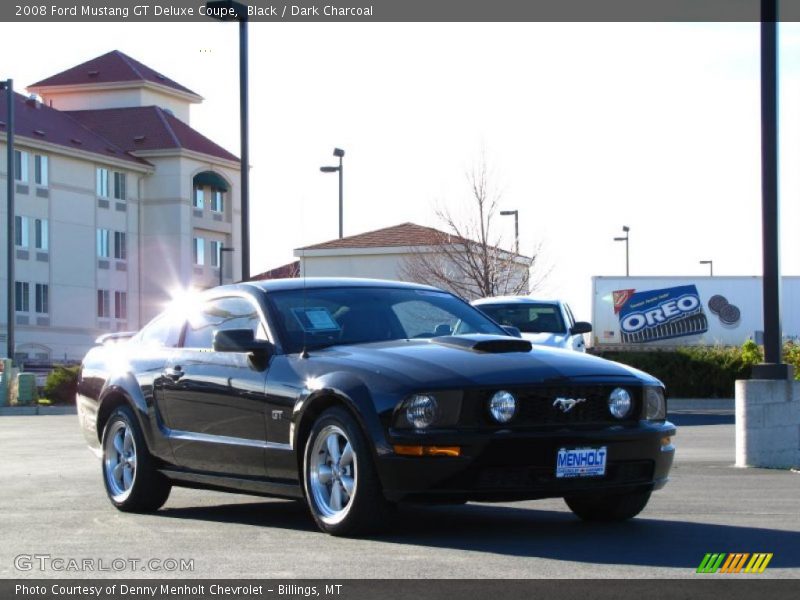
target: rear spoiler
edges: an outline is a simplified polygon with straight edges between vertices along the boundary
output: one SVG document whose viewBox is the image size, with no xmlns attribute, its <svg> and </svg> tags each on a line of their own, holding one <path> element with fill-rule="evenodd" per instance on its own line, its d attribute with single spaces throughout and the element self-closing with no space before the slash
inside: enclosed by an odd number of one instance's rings
<svg viewBox="0 0 800 600">
<path fill-rule="evenodd" d="M 95 344 L 99 345 L 103 345 L 117 343 L 128 339 L 136 335 L 137 331 L 128 331 L 124 332 L 117 332 L 104 334 L 100 336 L 95 339 Z"/>
</svg>

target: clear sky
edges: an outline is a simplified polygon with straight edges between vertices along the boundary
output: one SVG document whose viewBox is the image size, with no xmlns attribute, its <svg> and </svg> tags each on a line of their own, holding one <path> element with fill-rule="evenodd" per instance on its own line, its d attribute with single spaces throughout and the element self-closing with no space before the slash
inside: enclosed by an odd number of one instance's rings
<svg viewBox="0 0 800 600">
<path fill-rule="evenodd" d="M 631 227 L 631 275 L 705 275 L 708 269 L 697 261 L 712 258 L 716 275 L 760 275 L 760 174 L 758 24 L 333 24 L 255 23 L 250 25 L 252 264 L 254 273 L 288 262 L 295 248 L 338 236 L 337 176 L 319 173 L 319 166 L 334 163 L 333 146 L 345 148 L 345 236 L 408 221 L 437 227 L 434 210 L 439 205 L 458 211 L 470 198 L 464 174 L 484 149 L 503 193 L 502 209 L 519 209 L 522 252 L 541 242 L 553 271 L 540 295 L 563 297 L 572 303 L 578 318 L 589 319 L 591 275 L 624 275 L 624 244 L 612 242 L 625 224 Z M 206 24 L 2 24 L 0 77 L 13 77 L 18 88 L 117 48 L 201 94 L 206 102 L 192 108 L 192 125 L 238 155 L 238 28 L 233 24 L 210 22 Z M 800 25 L 781 24 L 781 144 L 782 264 L 784 275 L 800 273 Z M 513 246 L 513 219 L 497 221 L 504 245 Z"/>
</svg>

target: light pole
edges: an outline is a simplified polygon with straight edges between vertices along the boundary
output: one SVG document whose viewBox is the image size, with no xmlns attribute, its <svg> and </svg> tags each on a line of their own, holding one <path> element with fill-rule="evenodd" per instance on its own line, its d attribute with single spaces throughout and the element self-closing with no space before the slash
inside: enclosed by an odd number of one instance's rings
<svg viewBox="0 0 800 600">
<path fill-rule="evenodd" d="M 13 80 L 0 81 L 0 90 L 6 91 L 7 103 L 6 129 L 7 159 L 7 285 L 7 356 L 13 363 L 15 350 L 15 243 L 14 237 L 15 215 L 15 190 L 14 129 L 15 125 L 14 112 L 14 103 Z"/>
<path fill-rule="evenodd" d="M 630 228 L 627 226 L 623 226 L 622 228 L 625 235 L 624 237 L 615 237 L 613 241 L 624 241 L 626 250 L 626 277 L 629 276 L 629 234 Z"/>
<path fill-rule="evenodd" d="M 517 255 L 519 255 L 519 227 L 518 210 L 506 210 L 500 212 L 500 216 L 512 216 L 512 214 L 514 218 L 515 234 L 515 250 Z"/>
<path fill-rule="evenodd" d="M 320 171 L 324 173 L 329 173 L 338 172 L 339 178 L 339 239 L 343 238 L 343 161 L 342 161 L 345 151 L 339 148 L 335 148 L 332 155 L 339 158 L 339 166 L 326 166 L 320 167 Z"/>
<path fill-rule="evenodd" d="M 213 0 L 206 3 L 206 7 L 211 17 L 223 21 L 239 20 L 239 63 L 240 119 L 240 141 L 241 145 L 240 160 L 241 194 L 241 242 L 242 250 L 241 275 L 243 282 L 250 279 L 249 191 L 248 96 L 248 6 L 233 0 Z"/>
<path fill-rule="evenodd" d="M 223 260 L 225 252 L 234 252 L 235 249 L 231 247 L 226 247 L 222 244 L 220 247 L 220 254 L 218 259 L 220 272 L 219 275 L 219 285 L 222 286 L 223 282 L 224 260 Z"/>
<path fill-rule="evenodd" d="M 713 260 L 701 260 L 700 262 L 699 260 L 699 264 L 705 264 L 709 265 L 710 272 L 709 275 L 713 277 Z"/>
</svg>

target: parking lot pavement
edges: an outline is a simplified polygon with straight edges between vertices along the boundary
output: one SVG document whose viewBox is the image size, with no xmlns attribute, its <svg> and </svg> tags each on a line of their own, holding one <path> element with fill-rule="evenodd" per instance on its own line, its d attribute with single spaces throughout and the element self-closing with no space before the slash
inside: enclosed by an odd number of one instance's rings
<svg viewBox="0 0 800 600">
<path fill-rule="evenodd" d="M 761 577 L 800 577 L 800 475 L 789 471 L 733 468 L 734 432 L 731 411 L 680 412 L 671 417 L 679 425 L 676 462 L 669 485 L 654 496 L 642 516 L 624 524 L 584 524 L 573 517 L 560 499 L 497 505 L 473 504 L 456 507 L 405 507 L 388 533 L 369 539 L 340 539 L 317 533 L 303 503 L 176 488 L 165 508 L 153 515 L 124 514 L 113 509 L 105 497 L 98 460 L 85 448 L 74 416 L 0 417 L 0 500 L 3 540 L 0 546 L 0 577 L 253 577 L 276 578 L 594 578 L 691 577 L 706 552 L 774 552 L 774 558 Z M 113 559 L 194 559 L 193 572 L 131 571 L 91 573 L 15 568 L 15 556 L 35 554 L 66 559 L 102 559 L 107 568 Z"/>
</svg>

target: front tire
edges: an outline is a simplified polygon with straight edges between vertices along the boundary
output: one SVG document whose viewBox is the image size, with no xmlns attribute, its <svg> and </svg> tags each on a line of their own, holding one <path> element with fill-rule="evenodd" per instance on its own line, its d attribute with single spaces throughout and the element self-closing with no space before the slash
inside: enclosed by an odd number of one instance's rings
<svg viewBox="0 0 800 600">
<path fill-rule="evenodd" d="M 154 460 L 148 450 L 140 427 L 131 409 L 127 406 L 119 406 L 110 416 L 104 428 L 102 439 L 102 467 L 103 479 L 108 497 L 114 506 L 121 511 L 140 512 L 148 512 L 157 510 L 166 502 L 171 490 L 171 484 L 155 467 Z"/>
<path fill-rule="evenodd" d="M 315 423 L 308 437 L 305 449 L 303 474 L 306 499 L 311 513 L 319 528 L 326 533 L 343 536 L 362 534 L 376 531 L 384 527 L 389 519 L 393 505 L 384 498 L 371 453 L 366 440 L 354 418 L 343 408 L 335 407 L 325 411 Z"/>
<path fill-rule="evenodd" d="M 630 519 L 636 516 L 646 507 L 651 494 L 650 490 L 642 492 L 634 492 L 599 495 L 600 496 L 586 495 L 574 496 L 564 498 L 565 502 L 574 514 L 585 521 L 606 522 L 622 521 Z"/>
</svg>

